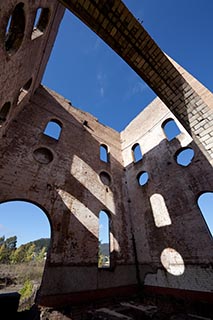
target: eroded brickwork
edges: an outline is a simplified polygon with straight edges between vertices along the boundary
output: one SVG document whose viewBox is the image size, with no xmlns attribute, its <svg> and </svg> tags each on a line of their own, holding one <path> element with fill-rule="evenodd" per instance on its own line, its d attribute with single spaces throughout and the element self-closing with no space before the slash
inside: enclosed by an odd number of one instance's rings
<svg viewBox="0 0 213 320">
<path fill-rule="evenodd" d="M 6 128 L 10 120 L 22 109 L 23 105 L 27 103 L 40 82 L 56 36 L 56 31 L 64 12 L 64 8 L 55 1 L 46 0 L 36 1 L 20 1 L 15 0 L 11 1 L 2 1 L 0 5 L 0 57 L 1 61 L 0 66 L 0 113 L 4 104 L 9 103 L 9 108 L 3 115 L 0 126 Z M 34 26 L 38 8 L 45 8 L 47 11 L 43 13 L 42 21 Z M 4 128 L 0 134 L 4 134 Z"/>
<path fill-rule="evenodd" d="M 161 100 L 157 98 L 140 114 L 133 120 L 121 134 L 122 151 L 126 173 L 126 177 L 128 188 L 128 195 L 131 202 L 129 207 L 137 248 L 137 255 L 140 266 L 142 280 L 147 285 L 196 290 L 211 290 L 212 282 L 211 268 L 212 254 L 210 248 L 212 244 L 212 238 L 198 206 L 197 200 L 202 193 L 213 188 L 213 172 L 210 165 L 190 136 Z M 178 266 L 183 265 L 184 272 L 178 276 L 173 276 L 170 272 L 164 273 L 162 253 L 174 252 L 173 249 L 180 254 L 183 260 Z M 182 132 L 169 142 L 162 127 L 162 125 L 169 119 L 174 119 Z M 182 166 L 177 163 L 176 154 L 187 147 L 194 150 L 194 157 L 188 166 Z M 143 156 L 141 160 L 135 163 L 133 162 L 132 146 L 139 142 Z M 144 185 L 139 185 L 137 177 L 142 172 L 147 172 L 149 176 L 148 182 Z M 173 273 L 179 273 L 178 267 Z"/>
<path fill-rule="evenodd" d="M 1 133 L 0 156 L 0 202 L 19 199 L 29 201 L 41 207 L 49 218 L 51 229 L 51 244 L 37 303 L 51 307 L 134 292 L 144 283 L 146 287 L 179 289 L 210 293 L 212 286 L 212 239 L 197 204 L 197 199 L 202 192 L 213 190 L 211 113 L 212 94 L 190 75 L 162 52 L 139 23 L 120 1 L 59 1 L 65 4 L 111 46 L 151 87 L 161 99 L 157 98 L 120 133 L 101 124 L 92 116 L 71 106 L 69 101 L 39 84 L 55 38 L 64 9 L 57 1 L 20 1 L 1 2 L 0 37 L 0 71 L 1 75 L 0 106 Z M 98 269 L 98 240 L 99 212 L 105 210 L 110 220 L 110 269 Z M 174 139 L 169 142 L 163 130 L 163 124 L 169 119 L 174 119 L 182 132 Z M 194 149 L 194 157 L 188 167 L 179 166 L 176 161 L 178 152 L 187 147 Z M 44 134 L 45 127 L 51 120 L 60 125 L 61 131 L 59 138 L 55 139 Z M 133 156 L 133 146 L 141 145 L 143 159 L 135 163 Z M 106 146 L 109 154 L 107 163 L 100 160 L 100 145 Z M 149 180 L 143 187 L 138 183 L 139 175 L 145 171 L 149 173 Z M 39 7 L 44 9 L 40 22 L 33 28 L 36 12 Z M 11 25 L 6 25 L 12 14 Z"/>
<path fill-rule="evenodd" d="M 85 291 L 136 284 L 136 279 L 129 218 L 123 199 L 121 190 L 123 177 L 123 169 L 119 133 L 102 125 L 92 116 L 74 108 L 63 98 L 43 88 L 39 88 L 31 99 L 30 103 L 19 114 L 15 121 L 10 127 L 1 144 L 2 162 L 4 166 L 2 178 L 2 186 L 5 185 L 4 191 L 1 195 L 1 201 L 16 199 L 24 199 L 39 205 L 47 214 L 50 221 L 52 242 L 43 282 L 41 294 L 47 296 L 65 294 L 78 291 Z M 98 240 L 99 214 L 100 210 L 106 210 L 110 218 L 110 234 L 111 268 L 115 271 L 98 270 Z M 53 119 L 59 121 L 62 126 L 62 130 L 59 141 L 43 134 L 46 124 Z M 102 143 L 108 146 L 110 153 L 110 160 L 107 164 L 100 160 L 99 148 Z M 103 171 L 111 176 L 111 184 L 105 186 L 100 179 L 100 175 Z"/>
<path fill-rule="evenodd" d="M 130 13 L 121 0 L 103 1 L 93 1 L 85 0 L 83 1 L 61 0 L 59 1 L 74 13 L 94 31 L 137 72 L 140 77 L 144 79 L 173 113 L 192 136 L 212 165 L 213 161 L 213 147 L 212 142 L 213 137 L 209 133 L 209 122 L 213 122 L 213 114 L 212 105 L 208 105 L 203 98 L 199 95 L 174 66 L 134 16 Z M 202 138 L 200 135 L 202 131 Z"/>
</svg>

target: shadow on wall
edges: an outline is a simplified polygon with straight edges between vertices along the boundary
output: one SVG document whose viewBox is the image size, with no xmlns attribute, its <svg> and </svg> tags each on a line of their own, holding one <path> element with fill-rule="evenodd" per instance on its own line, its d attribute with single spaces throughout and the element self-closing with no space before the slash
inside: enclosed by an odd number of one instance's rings
<svg viewBox="0 0 213 320">
<path fill-rule="evenodd" d="M 212 150 L 211 141 L 208 141 L 208 132 L 212 115 L 212 111 L 210 107 L 203 99 L 195 90 L 191 85 L 191 82 L 187 82 L 185 79 L 172 63 L 173 66 L 178 74 L 176 84 L 174 84 L 173 90 L 175 93 L 177 88 L 180 95 L 178 100 L 179 104 L 177 108 L 176 103 L 165 103 L 168 107 L 174 114 L 188 132 L 192 137 L 200 150 L 209 162 L 212 160 L 211 155 Z M 206 137 L 204 142 L 204 136 Z"/>
<path fill-rule="evenodd" d="M 0 174 L 5 177 L 1 180 L 2 190 L 0 202 L 22 199 L 32 202 L 42 208 L 47 215 L 51 225 L 51 244 L 46 263 L 46 270 L 53 266 L 68 266 L 95 267 L 98 271 L 98 241 L 99 213 L 103 210 L 109 214 L 110 218 L 110 271 L 115 270 L 117 265 L 124 264 L 133 264 L 131 235 L 129 222 L 124 203 L 120 194 L 120 190 L 123 173 L 123 167 L 110 152 L 110 162 L 100 161 L 100 141 L 92 133 L 91 127 L 95 124 L 89 123 L 90 127 L 83 124 L 86 117 L 85 113 L 77 112 L 75 117 L 61 107 L 60 103 L 44 89 L 40 88 L 34 96 L 31 102 L 17 117 L 8 129 L 1 145 L 2 156 Z M 47 284 L 45 278 L 49 271 L 45 271 L 43 285 L 48 287 L 47 291 L 54 286 L 54 293 L 67 293 L 75 289 L 69 290 L 70 277 L 61 279 L 62 275 Z M 61 131 L 58 140 L 43 133 L 47 124 L 53 118 L 61 124 Z M 95 273 L 92 279 L 88 279 L 88 283 L 84 279 L 72 279 L 75 283 L 79 280 L 78 290 L 97 289 L 100 284 Z M 110 284 L 110 273 L 101 276 L 107 279 Z M 119 285 L 119 278 L 116 284 L 112 283 L 107 286 Z M 106 176 L 111 178 L 106 184 Z M 99 124 L 100 131 L 105 127 Z M 135 279 L 134 273 L 130 278 Z M 70 108 L 67 102 L 67 110 Z"/>
<path fill-rule="evenodd" d="M 128 185 L 128 194 L 131 201 L 129 209 L 132 220 L 135 242 L 136 240 L 137 256 L 138 262 L 141 266 L 140 271 L 140 276 L 143 283 L 148 274 L 157 274 L 158 270 L 165 270 L 168 276 L 164 275 L 169 283 L 160 283 L 164 286 L 168 286 L 172 276 L 179 277 L 179 286 L 181 286 L 181 278 L 184 279 L 183 284 L 190 283 L 197 284 L 190 280 L 190 267 L 196 265 L 202 265 L 207 269 L 211 267 L 212 255 L 212 237 L 198 204 L 198 198 L 203 193 L 213 190 L 213 174 L 211 166 L 194 141 L 185 147 L 182 147 L 177 135 L 177 138 L 163 140 L 154 148 L 145 154 L 139 161 L 135 162 L 133 156 L 133 162 L 126 167 L 126 178 Z M 199 282 L 205 286 L 205 280 L 200 279 Z M 187 158 L 182 156 L 187 150 Z M 148 271 L 146 265 L 150 266 Z M 200 288 L 201 292 L 205 288 Z"/>
<path fill-rule="evenodd" d="M 65 108 L 45 89 L 39 88 L 31 101 L 10 126 L 1 144 L 1 202 L 13 199 L 25 199 L 38 205 L 46 212 L 52 227 L 51 247 L 47 259 L 41 291 L 44 295 L 65 295 L 74 291 L 83 291 L 114 287 L 129 284 L 136 284 L 136 269 L 127 269 L 114 276 L 116 269 L 122 265 L 128 266 L 135 263 L 131 231 L 133 230 L 138 264 L 144 266 L 144 272 L 152 273 L 163 267 L 174 276 L 183 274 L 189 264 L 198 264 L 209 263 L 211 257 L 210 250 L 210 237 L 196 203 L 198 195 L 205 190 L 207 181 L 212 190 L 212 169 L 194 142 L 190 144 L 196 153 L 192 162 L 187 168 L 179 167 L 175 161 L 174 156 L 181 146 L 177 138 L 170 143 L 165 139 L 156 147 L 144 155 L 142 159 L 126 168 L 128 198 L 122 164 L 110 152 L 110 162 L 100 161 L 100 145 L 104 143 L 97 136 L 106 128 L 79 111 L 70 114 L 68 102 Z M 110 272 L 98 271 L 98 236 L 99 214 L 104 209 L 110 216 Z M 60 123 L 61 131 L 58 140 L 44 134 L 47 123 L 53 119 Z M 137 178 L 141 171 L 149 172 L 149 181 L 143 186 L 139 186 Z M 78 267 L 71 273 L 66 273 L 62 267 L 72 267 Z M 106 175 L 101 180 L 100 172 L 105 172 L 111 179 L 106 184 Z M 144 236 L 149 247 L 145 247 L 143 242 Z M 161 209 L 162 215 L 158 216 L 157 207 Z M 87 269 L 87 278 L 82 277 Z M 145 277 L 142 269 L 141 280 Z M 58 272 L 51 273 L 56 267 Z M 109 130 L 107 139 L 111 139 Z M 173 266 L 178 263 L 178 269 Z M 88 274 L 90 266 L 92 271 Z"/>
</svg>

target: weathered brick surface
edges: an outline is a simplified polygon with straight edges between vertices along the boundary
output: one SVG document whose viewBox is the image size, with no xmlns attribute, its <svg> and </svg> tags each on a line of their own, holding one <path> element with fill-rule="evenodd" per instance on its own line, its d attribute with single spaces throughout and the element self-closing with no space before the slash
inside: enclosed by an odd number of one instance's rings
<svg viewBox="0 0 213 320">
<path fill-rule="evenodd" d="M 1 194 L 1 202 L 14 199 L 24 199 L 40 206 L 46 213 L 50 221 L 52 242 L 41 291 L 43 295 L 64 294 L 77 291 L 92 290 L 136 283 L 134 261 L 128 212 L 123 202 L 122 191 L 125 187 L 123 183 L 123 169 L 119 133 L 101 124 L 93 117 L 86 113 L 74 108 L 63 98 L 40 87 L 31 99 L 31 103 L 26 106 L 11 125 L 1 143 L 1 162 L 3 167 L 0 174 L 2 187 L 4 190 Z M 110 226 L 111 266 L 115 271 L 98 270 L 98 240 L 99 214 L 100 210 L 106 210 L 109 214 L 111 222 Z M 44 135 L 43 132 L 46 125 L 52 119 L 57 119 L 62 125 L 62 132 L 58 142 L 53 139 Z M 42 164 L 36 161 L 33 156 L 34 151 L 41 147 L 50 150 L 53 156 L 53 161 L 48 164 Z M 105 163 L 100 160 L 99 149 L 102 143 L 108 146 L 110 153 L 110 163 Z M 101 182 L 99 175 L 101 171 L 107 172 L 111 177 L 112 182 L 110 186 L 106 186 Z M 86 119 L 87 125 L 83 124 Z"/>
<path fill-rule="evenodd" d="M 0 3 L 0 72 L 1 76 L 0 109 L 7 101 L 11 102 L 11 110 L 6 119 L 1 125 L 0 164 L 0 202 L 21 199 L 35 203 L 43 209 L 49 219 L 51 228 L 51 243 L 39 296 L 39 303 L 50 306 L 61 305 L 73 301 L 115 295 L 123 290 L 127 292 L 134 292 L 137 283 L 144 283 L 148 285 L 210 292 L 212 285 L 212 239 L 197 205 L 197 198 L 202 192 L 213 190 L 213 181 L 211 161 L 213 144 L 212 123 L 212 94 L 182 68 L 165 55 L 126 8 L 120 0 L 110 1 L 60 1 L 65 4 L 107 42 L 156 92 L 161 99 L 156 99 L 120 133 L 100 124 L 96 118 L 71 106 L 67 100 L 52 91 L 38 86 L 64 10 L 58 2 L 45 0 L 37 2 L 23 0 L 26 23 L 22 42 L 18 50 L 11 55 L 5 48 L 5 29 L 8 18 L 13 8 L 20 2 L 14 0 Z M 107 270 L 98 270 L 98 236 L 99 214 L 100 210 L 106 210 L 110 218 L 110 246 L 111 268 Z M 31 40 L 33 22 L 38 6 L 50 8 L 50 20 L 44 35 Z M 175 113 L 181 133 L 175 140 L 168 142 L 162 129 L 162 123 L 169 118 L 173 118 Z M 195 153 L 192 163 L 187 167 L 180 167 L 174 159 L 179 149 L 187 146 L 191 147 Z M 58 141 L 43 134 L 45 127 L 50 120 L 55 120 L 62 124 L 62 131 Z M 140 143 L 144 157 L 139 163 L 133 163 L 132 146 L 136 143 Z M 155 220 L 151 200 L 155 196 L 159 202 L 160 223 L 166 224 L 159 227 Z M 108 145 L 110 160 L 107 164 L 100 160 L 99 148 L 101 144 Z M 137 176 L 142 171 L 147 171 L 150 176 L 148 184 L 143 187 L 138 185 Z M 172 258 L 171 269 L 179 268 L 185 273 L 177 275 L 172 275 L 164 269 L 170 262 L 170 256 L 165 255 L 165 248 Z M 28 92 L 20 103 L 20 90 L 32 76 L 32 81 Z M 112 178 L 109 186 L 103 184 L 100 179 L 100 174 L 103 170 Z"/>
<path fill-rule="evenodd" d="M 213 121 L 213 113 L 212 106 L 207 102 L 209 101 L 202 92 L 196 90 L 190 80 L 190 77 L 184 77 L 181 73 L 160 49 L 136 18 L 132 15 L 120 0 L 107 1 L 83 1 L 61 0 L 59 1 L 74 13 L 94 31 L 138 73 L 156 93 L 167 106 L 171 110 L 186 129 L 193 137 L 194 140 L 212 165 L 213 150 L 209 140 L 206 138 L 201 139 L 194 127 L 193 120 L 195 117 L 200 123 L 199 115 L 201 112 L 203 121 L 199 127 L 202 131 L 205 130 L 204 125 Z M 195 110 L 194 118 L 192 120 L 192 112 Z M 91 6 L 87 5 L 91 2 Z"/>
<path fill-rule="evenodd" d="M 211 238 L 196 202 L 200 193 L 213 188 L 212 168 L 184 128 L 179 124 L 182 133 L 171 142 L 167 141 L 161 126 L 166 119 L 175 117 L 158 98 L 131 123 L 121 134 L 99 123 L 93 116 L 72 107 L 63 97 L 43 88 L 39 88 L 31 99 L 31 103 L 26 106 L 11 124 L 2 140 L 0 168 L 1 202 L 16 199 L 23 199 L 39 205 L 47 215 L 50 220 L 52 241 L 40 292 L 40 303 L 47 305 L 63 304 L 71 293 L 133 285 L 137 283 L 135 264 L 135 249 L 137 253 L 137 259 L 141 281 L 150 285 L 196 290 L 210 290 L 212 273 L 210 264 L 212 260 Z M 110 216 L 111 258 L 112 270 L 99 270 L 97 266 L 98 240 L 98 217 L 100 210 L 106 210 Z M 162 251 L 167 248 L 172 248 L 182 255 L 186 270 L 181 278 L 168 275 L 162 266 L 160 258 Z M 163 196 L 172 224 L 158 229 L 154 223 L 152 210 L 150 206 L 150 196 L 157 193 Z M 184 168 L 177 165 L 174 156 L 179 149 L 186 146 L 192 147 L 196 155 L 189 167 Z M 58 120 L 62 125 L 62 131 L 59 142 L 43 134 L 45 126 L 52 119 Z M 48 164 L 40 164 L 33 156 L 33 152 L 40 147 L 49 149 L 53 155 L 53 160 Z M 144 156 L 141 162 L 134 164 L 132 156 L 132 144 L 139 142 Z M 99 148 L 102 143 L 108 146 L 110 151 L 110 163 L 103 163 L 99 156 Z M 140 171 L 148 171 L 150 178 L 148 184 L 143 187 L 138 185 L 137 176 Z M 110 174 L 112 181 L 110 187 L 103 185 L 99 178 L 99 173 L 103 170 Z M 133 236 L 135 240 L 135 247 L 132 242 Z"/>
<path fill-rule="evenodd" d="M 128 196 L 131 202 L 129 207 L 137 248 L 137 257 L 141 267 L 141 273 L 144 277 L 145 285 L 156 285 L 195 290 L 200 290 L 204 285 L 209 291 L 212 284 L 212 270 L 209 263 L 212 259 L 212 238 L 198 206 L 197 200 L 201 193 L 213 189 L 213 174 L 212 167 L 184 128 L 158 97 L 129 124 L 121 134 L 122 153 L 126 170 L 126 178 L 128 190 Z M 165 248 L 172 248 L 181 254 L 185 265 L 185 271 L 182 277 L 167 276 L 158 263 L 161 263 L 161 254 Z M 156 226 L 152 207 L 151 198 L 156 195 L 161 198 L 171 220 L 170 224 L 163 226 Z M 195 154 L 191 164 L 187 167 L 180 166 L 176 162 L 175 156 L 182 147 L 189 147 L 193 149 Z M 168 141 L 161 125 L 168 119 L 174 119 L 178 125 L 181 132 L 175 139 Z M 138 163 L 133 163 L 132 146 L 139 142 L 143 157 Z M 139 186 L 137 179 L 138 174 L 143 171 L 149 173 L 149 179 L 147 185 Z M 162 203 L 158 203 L 159 217 L 163 218 L 164 212 Z M 154 269 L 146 270 L 147 275 L 144 275 L 144 268 L 147 264 Z M 204 269 L 200 269 L 200 265 L 205 265 Z"/>
<path fill-rule="evenodd" d="M 13 119 L 17 113 L 21 110 L 23 106 L 29 99 L 39 85 L 57 33 L 57 29 L 64 12 L 64 8 L 55 1 L 48 0 L 34 1 L 22 0 L 25 19 L 25 25 L 23 35 L 23 39 L 20 46 L 17 51 L 6 51 L 6 41 L 7 37 L 6 33 L 6 29 L 9 18 L 13 14 L 16 7 L 21 2 L 13 0 L 14 1 L 1 1 L 0 6 L 0 88 L 0 111 L 5 102 L 11 102 L 11 107 L 4 125 L 5 128 L 12 117 Z M 50 11 L 49 18 L 46 28 L 41 36 L 31 39 L 36 12 L 39 7 L 49 8 Z M 26 93 L 21 88 L 31 79 L 32 81 Z M 15 28 L 24 22 L 24 19 L 18 15 Z M 4 133 L 2 129 L 0 135 Z M 22 99 L 20 102 L 20 93 Z M 15 38 L 19 38 L 17 34 Z"/>
</svg>

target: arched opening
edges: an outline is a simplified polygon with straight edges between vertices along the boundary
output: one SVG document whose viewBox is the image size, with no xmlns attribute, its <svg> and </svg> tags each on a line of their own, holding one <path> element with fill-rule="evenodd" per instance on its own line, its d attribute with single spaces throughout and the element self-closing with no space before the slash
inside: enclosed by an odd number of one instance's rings
<svg viewBox="0 0 213 320">
<path fill-rule="evenodd" d="M 50 10 L 47 8 L 43 8 L 39 7 L 36 12 L 34 23 L 33 30 L 31 37 L 32 41 L 33 40 L 38 37 L 42 35 L 47 27 L 49 20 L 50 14 Z"/>
<path fill-rule="evenodd" d="M 106 145 L 102 144 L 100 146 L 100 160 L 106 163 L 110 162 L 109 161 L 109 157 L 108 148 Z"/>
<path fill-rule="evenodd" d="M 162 127 L 166 136 L 168 140 L 169 141 L 170 141 L 178 136 L 181 132 L 179 128 L 173 119 L 168 119 L 163 122 Z"/>
<path fill-rule="evenodd" d="M 50 224 L 46 214 L 41 208 L 31 202 L 21 201 L 9 201 L 0 204 L 0 268 L 1 272 L 0 277 L 0 293 L 19 292 L 21 295 L 19 305 L 19 310 L 31 307 L 34 302 L 35 294 L 41 283 L 46 257 L 48 249 L 50 245 Z"/>
<path fill-rule="evenodd" d="M 110 266 L 110 219 L 108 213 L 104 211 L 100 211 L 99 216 L 99 236 L 98 240 L 99 240 L 98 260 L 98 268 L 109 268 Z"/>
<path fill-rule="evenodd" d="M 8 21 L 5 32 L 5 48 L 6 50 L 9 54 L 14 53 L 18 50 L 21 45 L 22 42 L 24 37 L 25 25 L 24 3 L 20 3 L 18 4 L 17 4 L 13 12 L 9 18 L 8 17 Z"/>
<path fill-rule="evenodd" d="M 212 236 L 213 236 L 213 192 L 206 192 L 202 194 L 201 194 L 198 199 L 198 205 L 205 221 Z"/>
<path fill-rule="evenodd" d="M 0 111 L 0 126 L 5 122 L 9 113 L 11 107 L 11 103 L 10 102 L 6 102 L 2 107 Z"/>
<path fill-rule="evenodd" d="M 132 150 L 133 160 L 135 163 L 141 160 L 142 158 L 142 154 L 140 146 L 137 142 L 136 145 L 135 143 L 132 147 Z"/>
<path fill-rule="evenodd" d="M 177 151 L 175 155 L 175 159 L 177 163 L 178 164 L 182 166 L 186 166 L 190 165 L 192 160 L 193 160 L 194 156 L 194 150 L 188 147 L 184 147 L 186 148 L 182 148 Z"/>
<path fill-rule="evenodd" d="M 21 89 L 20 88 L 18 99 L 18 104 L 20 103 L 27 94 L 31 86 L 32 82 L 32 78 L 30 78 L 24 85 Z"/>
<path fill-rule="evenodd" d="M 56 140 L 60 140 L 59 139 L 61 133 L 62 127 L 62 123 L 61 125 L 60 121 L 56 120 L 52 120 L 48 122 L 43 133 L 48 136 Z"/>
</svg>

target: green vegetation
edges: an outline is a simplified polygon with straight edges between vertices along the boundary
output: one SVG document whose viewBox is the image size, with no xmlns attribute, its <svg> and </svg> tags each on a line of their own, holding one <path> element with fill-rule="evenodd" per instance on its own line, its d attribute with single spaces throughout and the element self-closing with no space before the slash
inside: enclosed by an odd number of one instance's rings
<svg viewBox="0 0 213 320">
<path fill-rule="evenodd" d="M 30 242 L 26 244 L 24 244 L 17 248 L 16 245 L 17 241 L 17 237 L 15 236 L 5 239 L 4 235 L 3 237 L 0 237 L 0 263 L 3 264 L 17 264 L 31 262 L 29 261 L 41 262 L 45 259 L 49 245 L 50 240 L 45 238 Z"/>
<path fill-rule="evenodd" d="M 100 240 L 99 242 L 99 246 L 98 257 L 98 268 L 103 268 L 107 267 L 107 269 L 110 265 L 109 250 L 109 243 L 106 243 L 102 244 Z"/>
<path fill-rule="evenodd" d="M 33 284 L 31 280 L 27 279 L 24 283 L 23 287 L 20 289 L 19 293 L 21 294 L 21 298 L 22 300 L 27 299 L 31 297 L 33 293 Z"/>
<path fill-rule="evenodd" d="M 18 291 L 21 295 L 19 307 L 21 311 L 29 308 L 32 305 L 36 290 L 39 288 L 41 281 L 44 268 L 46 255 L 49 247 L 50 239 L 45 238 L 30 242 L 17 247 L 17 237 L 15 236 L 6 239 L 4 236 L 0 238 L 0 292 L 11 292 Z"/>
</svg>

